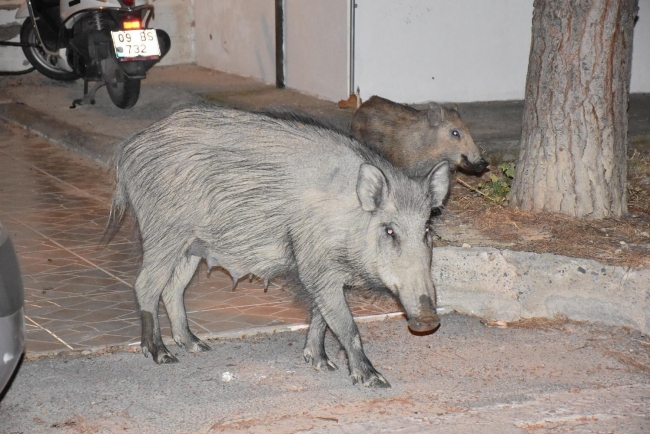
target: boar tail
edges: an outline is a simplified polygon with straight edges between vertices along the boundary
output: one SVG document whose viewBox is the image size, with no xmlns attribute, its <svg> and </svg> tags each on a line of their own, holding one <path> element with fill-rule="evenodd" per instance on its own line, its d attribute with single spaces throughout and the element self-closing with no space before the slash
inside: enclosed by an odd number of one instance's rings
<svg viewBox="0 0 650 434">
<path fill-rule="evenodd" d="M 105 245 L 109 243 L 119 228 L 126 212 L 130 207 L 130 203 L 125 185 L 118 180 L 117 185 L 114 193 L 112 199 L 108 221 L 101 240 L 101 244 Z"/>
</svg>

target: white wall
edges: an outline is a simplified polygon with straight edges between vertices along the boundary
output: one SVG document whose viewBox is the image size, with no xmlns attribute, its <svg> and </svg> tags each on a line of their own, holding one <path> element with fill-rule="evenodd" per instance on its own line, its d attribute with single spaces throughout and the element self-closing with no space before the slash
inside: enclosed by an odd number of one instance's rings
<svg viewBox="0 0 650 434">
<path fill-rule="evenodd" d="M 285 86 L 329 100 L 338 100 L 347 96 L 349 77 L 349 0 L 286 0 L 284 21 L 285 29 Z M 267 83 L 275 83 L 275 13 L 274 2 L 270 0 L 195 0 L 196 62 L 202 66 L 261 80 Z"/>
<path fill-rule="evenodd" d="M 171 41 L 171 49 L 159 64 L 162 65 L 169 65 L 187 63 L 192 63 L 196 61 L 194 42 L 195 37 L 194 32 L 194 0 L 154 0 L 152 3 L 155 9 L 155 18 L 150 22 L 150 27 L 157 28 L 164 30 L 170 35 Z"/>
<path fill-rule="evenodd" d="M 356 0 L 355 61 L 355 86 L 359 86 L 363 100 L 376 93 L 398 101 L 412 103 L 434 100 L 462 102 L 466 101 L 519 99 L 523 98 L 531 36 L 532 0 Z"/>
<path fill-rule="evenodd" d="M 286 0 L 285 5 L 285 85 L 290 88 L 326 99 L 334 101 L 347 98 L 349 94 L 349 0 Z"/>
<path fill-rule="evenodd" d="M 356 0 L 355 86 L 359 86 L 363 100 L 375 93 L 401 102 L 414 103 L 433 100 L 462 102 L 488 100 L 523 99 L 531 38 L 533 0 Z M 639 0 L 639 19 L 635 27 L 632 68 L 631 92 L 650 92 L 650 0 Z"/>
<path fill-rule="evenodd" d="M 630 87 L 630 92 L 646 93 L 650 92 L 650 0 L 639 0 L 639 9 L 638 20 L 635 26 L 634 33 L 632 67 L 632 73 Z"/>
<path fill-rule="evenodd" d="M 273 0 L 195 0 L 195 41 L 197 63 L 201 66 L 249 77 L 253 77 L 268 83 L 275 83 L 275 8 Z"/>
</svg>

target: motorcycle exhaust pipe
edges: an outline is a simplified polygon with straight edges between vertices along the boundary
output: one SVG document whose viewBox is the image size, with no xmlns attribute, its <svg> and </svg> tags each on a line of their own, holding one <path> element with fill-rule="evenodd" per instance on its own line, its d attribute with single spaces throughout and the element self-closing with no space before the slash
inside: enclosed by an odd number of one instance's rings
<svg viewBox="0 0 650 434">
<path fill-rule="evenodd" d="M 36 44 L 23 43 L 17 42 L 4 41 L 0 41 L 0 46 L 4 46 L 23 47 L 30 47 L 28 48 L 40 47 L 40 45 Z"/>
</svg>

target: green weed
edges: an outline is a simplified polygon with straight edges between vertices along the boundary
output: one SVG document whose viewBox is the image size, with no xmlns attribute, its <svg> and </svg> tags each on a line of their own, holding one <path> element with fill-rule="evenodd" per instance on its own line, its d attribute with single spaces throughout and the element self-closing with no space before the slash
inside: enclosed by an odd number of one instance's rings
<svg viewBox="0 0 650 434">
<path fill-rule="evenodd" d="M 490 180 L 477 185 L 478 189 L 483 195 L 496 203 L 503 203 L 509 201 L 511 186 L 515 173 L 515 163 L 509 162 L 504 162 L 497 167 L 496 173 L 489 173 Z"/>
</svg>

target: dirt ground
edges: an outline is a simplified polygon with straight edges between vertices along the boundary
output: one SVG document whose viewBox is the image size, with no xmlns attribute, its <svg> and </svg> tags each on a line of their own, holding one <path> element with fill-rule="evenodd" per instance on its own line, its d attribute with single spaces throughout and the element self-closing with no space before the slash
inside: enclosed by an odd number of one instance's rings
<svg viewBox="0 0 650 434">
<path fill-rule="evenodd" d="M 491 166 L 480 177 L 457 172 L 452 180 L 453 186 L 450 198 L 439 222 L 441 239 L 439 245 L 457 244 L 462 239 L 475 239 L 476 244 L 521 251 L 558 254 L 567 256 L 593 259 L 605 264 L 638 268 L 650 266 L 650 156 L 633 152 L 628 159 L 628 217 L 616 219 L 601 219 L 573 218 L 557 214 L 543 214 L 528 212 L 508 207 L 508 194 L 504 195 L 503 201 L 495 202 L 484 194 L 492 195 L 485 186 L 492 181 L 490 175 L 495 175 L 503 183 L 506 179 L 499 167 Z"/>
<path fill-rule="evenodd" d="M 650 421 L 649 403 L 650 391 L 650 340 L 634 330 L 563 321 L 539 321 L 489 326 L 472 317 L 450 314 L 442 317 L 442 326 L 436 333 L 422 337 L 410 334 L 402 318 L 359 325 L 366 353 L 377 369 L 391 382 L 391 389 L 372 389 L 350 383 L 345 356 L 335 339 L 328 333 L 326 351 L 341 370 L 320 373 L 302 360 L 305 331 L 210 341 L 211 352 L 194 355 L 175 347 L 169 348 L 179 356 L 179 364 L 158 366 L 134 348 L 132 352 L 108 351 L 103 354 L 81 354 L 41 359 L 24 364 L 10 391 L 0 405 L 0 433 L 96 433 L 100 432 L 223 433 L 366 433 L 370 432 L 423 433 L 517 433 L 522 434 L 607 432 L 633 434 L 644 434 Z"/>
</svg>

